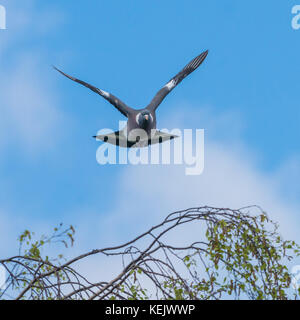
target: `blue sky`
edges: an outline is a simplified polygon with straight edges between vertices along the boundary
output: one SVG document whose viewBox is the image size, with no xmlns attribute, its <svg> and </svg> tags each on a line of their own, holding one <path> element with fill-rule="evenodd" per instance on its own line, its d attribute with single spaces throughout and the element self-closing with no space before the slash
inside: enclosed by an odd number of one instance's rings
<svg viewBox="0 0 300 320">
<path fill-rule="evenodd" d="M 300 32 L 291 28 L 291 10 L 296 1 L 195 1 L 137 1 L 66 1 L 0 0 L 7 10 L 7 30 L 0 30 L 0 93 L 1 97 L 0 140 L 0 214 L 3 236 L 11 245 L 2 248 L 5 253 L 15 251 L 14 242 L 18 234 L 26 228 L 44 232 L 61 222 L 75 224 L 80 242 L 78 251 L 102 246 L 102 244 L 127 240 L 165 217 L 170 211 L 195 205 L 242 206 L 257 204 L 262 206 L 282 224 L 286 234 L 297 237 L 296 228 L 299 224 L 299 180 L 300 176 L 299 129 L 300 112 L 299 103 L 299 70 Z M 118 121 L 125 119 L 103 99 L 90 91 L 62 77 L 51 68 L 52 63 L 66 72 L 115 94 L 132 107 L 144 107 L 157 91 L 191 59 L 206 49 L 210 51 L 205 63 L 173 91 L 158 109 L 158 128 L 205 128 L 206 154 L 205 174 L 195 177 L 185 177 L 179 168 L 119 166 L 100 166 L 95 159 L 98 143 L 91 138 L 101 128 L 117 129 Z"/>
</svg>

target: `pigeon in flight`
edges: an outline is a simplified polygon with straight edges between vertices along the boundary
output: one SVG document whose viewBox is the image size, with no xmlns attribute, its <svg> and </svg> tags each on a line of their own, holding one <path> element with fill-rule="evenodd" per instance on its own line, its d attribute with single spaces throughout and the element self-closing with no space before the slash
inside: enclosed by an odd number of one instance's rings
<svg viewBox="0 0 300 320">
<path fill-rule="evenodd" d="M 195 58 L 189 63 L 174 77 L 164 86 L 157 93 L 147 107 L 142 109 L 134 109 L 128 106 L 112 94 L 97 88 L 85 82 L 71 76 L 54 67 L 60 73 L 70 79 L 80 84 L 85 86 L 98 94 L 104 98 L 120 111 L 128 119 L 126 127 L 120 131 L 105 135 L 100 135 L 93 137 L 99 140 L 117 145 L 123 147 L 144 147 L 150 144 L 160 143 L 164 141 L 173 139 L 177 137 L 163 132 L 156 129 L 156 116 L 155 111 L 167 95 L 187 76 L 199 67 L 208 54 L 208 49 Z"/>
</svg>

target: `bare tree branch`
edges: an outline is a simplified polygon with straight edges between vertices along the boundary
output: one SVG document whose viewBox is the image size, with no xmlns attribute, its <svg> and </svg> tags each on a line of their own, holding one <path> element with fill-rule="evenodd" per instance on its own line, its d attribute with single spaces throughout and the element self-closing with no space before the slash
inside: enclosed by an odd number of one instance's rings
<svg viewBox="0 0 300 320">
<path fill-rule="evenodd" d="M 294 241 L 284 241 L 278 232 L 278 225 L 270 220 L 260 207 L 254 206 L 235 210 L 227 208 L 216 208 L 204 206 L 175 212 L 168 215 L 162 222 L 130 241 L 118 246 L 93 250 L 63 262 L 61 257 L 50 259 L 41 255 L 40 250 L 46 243 L 61 242 L 67 246 L 68 242 L 73 243 L 75 230 L 72 226 L 66 230 L 56 229 L 53 235 L 31 243 L 31 247 L 24 252 L 22 248 L 24 241 L 31 240 L 32 234 L 27 230 L 20 238 L 21 247 L 19 255 L 6 259 L 0 260 L 0 264 L 8 271 L 7 288 L 0 292 L 0 298 L 29 299 L 151 299 L 219 299 L 225 297 L 256 299 L 283 299 L 298 298 L 298 293 L 290 290 L 291 276 L 285 264 L 299 253 L 299 247 Z M 120 257 L 120 272 L 109 281 L 98 279 L 95 283 L 78 271 L 78 263 L 99 255 Z M 180 227 L 189 228 L 196 223 L 196 240 L 186 244 L 184 240 L 180 246 L 170 243 L 174 234 L 180 239 Z"/>
</svg>

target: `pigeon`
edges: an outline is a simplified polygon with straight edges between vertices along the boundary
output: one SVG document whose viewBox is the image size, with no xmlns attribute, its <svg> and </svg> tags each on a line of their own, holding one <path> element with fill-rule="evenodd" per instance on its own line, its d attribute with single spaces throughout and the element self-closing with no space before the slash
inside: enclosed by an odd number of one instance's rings
<svg viewBox="0 0 300 320">
<path fill-rule="evenodd" d="M 109 102 L 121 113 L 128 118 L 127 125 L 121 130 L 109 134 L 93 136 L 98 140 L 113 144 L 122 147 L 130 148 L 133 147 L 145 147 L 151 144 L 161 143 L 165 141 L 174 139 L 179 136 L 172 135 L 156 129 L 156 110 L 168 94 L 187 76 L 199 67 L 208 55 L 208 50 L 203 52 L 191 61 L 178 73 L 160 89 L 149 104 L 144 109 L 135 109 L 128 106 L 114 95 L 76 78 L 73 77 L 65 73 L 54 66 L 55 71 L 56 70 L 66 77 L 88 88 L 101 96 Z"/>
</svg>

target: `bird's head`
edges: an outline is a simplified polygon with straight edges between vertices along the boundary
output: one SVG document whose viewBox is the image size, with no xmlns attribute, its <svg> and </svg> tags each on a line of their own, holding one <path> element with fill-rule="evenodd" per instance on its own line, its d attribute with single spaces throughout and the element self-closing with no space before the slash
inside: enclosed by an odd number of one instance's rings
<svg viewBox="0 0 300 320">
<path fill-rule="evenodd" d="M 148 110 L 143 110 L 143 111 L 137 114 L 136 119 L 137 124 L 142 128 L 145 128 L 150 125 L 149 124 L 153 122 L 153 118 L 151 114 Z"/>
</svg>

